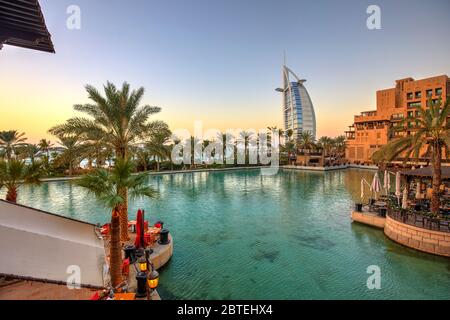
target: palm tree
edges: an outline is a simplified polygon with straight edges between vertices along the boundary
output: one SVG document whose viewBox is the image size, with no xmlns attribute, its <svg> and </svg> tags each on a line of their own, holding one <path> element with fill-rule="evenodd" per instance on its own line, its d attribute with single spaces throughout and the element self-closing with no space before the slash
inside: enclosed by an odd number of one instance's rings
<svg viewBox="0 0 450 320">
<path fill-rule="evenodd" d="M 24 161 L 19 160 L 15 159 L 11 159 L 7 161 L 0 160 L 0 190 L 3 186 L 7 189 L 6 200 L 12 202 L 16 203 L 18 191 L 20 187 L 24 184 L 38 184 L 42 173 L 41 168 L 40 162 L 36 162 L 30 165 L 26 165 Z"/>
<path fill-rule="evenodd" d="M 48 160 L 50 157 L 50 152 L 51 148 L 53 145 L 50 140 L 42 139 L 41 139 L 38 144 L 40 151 L 46 154 Z"/>
<path fill-rule="evenodd" d="M 306 150 L 310 150 L 314 148 L 315 146 L 315 144 L 313 136 L 311 132 L 309 131 L 304 131 L 303 133 L 302 131 L 298 140 L 297 144 L 300 149 Z"/>
<path fill-rule="evenodd" d="M 160 162 L 165 159 L 170 158 L 171 154 L 171 149 L 169 145 L 171 134 L 170 129 L 169 131 L 168 127 L 164 129 L 157 132 L 153 132 L 150 136 L 149 140 L 146 144 L 146 148 L 150 156 L 152 156 L 155 158 L 157 166 L 156 171 L 160 171 Z"/>
<path fill-rule="evenodd" d="M 239 133 L 239 135 L 240 139 L 244 141 L 244 154 L 245 164 L 249 163 L 248 162 L 249 156 L 249 150 L 248 146 L 250 139 L 254 136 L 254 132 L 244 130 Z"/>
<path fill-rule="evenodd" d="M 12 130 L 8 131 L 1 131 L 0 134 L 0 146 L 4 148 L 7 160 L 11 160 L 14 149 L 16 147 L 23 144 L 23 142 L 27 140 L 27 139 L 28 138 L 24 137 L 25 133 L 19 133 L 19 132 L 15 130 Z"/>
<path fill-rule="evenodd" d="M 35 144 L 29 143 L 26 147 L 25 152 L 28 158 L 30 158 L 32 164 L 33 163 L 34 163 L 36 156 L 39 152 L 39 146 Z"/>
<path fill-rule="evenodd" d="M 222 147 L 222 153 L 219 157 L 219 162 L 220 160 L 223 164 L 224 167 L 226 164 L 225 157 L 226 159 L 227 145 L 227 135 L 226 133 L 218 132 L 216 136 L 217 141 L 218 140 Z"/>
<path fill-rule="evenodd" d="M 450 121 L 446 120 L 450 113 L 449 98 L 441 109 L 442 102 L 440 100 L 436 102 L 429 101 L 427 110 L 420 107 L 416 107 L 416 117 L 408 117 L 401 121 L 397 127 L 391 128 L 395 132 L 402 132 L 403 136 L 395 138 L 375 152 L 372 156 L 372 160 L 376 163 L 393 160 L 396 157 L 400 155 L 406 159 L 411 159 L 418 160 L 421 156 L 430 155 L 432 166 L 432 181 L 433 187 L 431 203 L 431 211 L 434 213 L 439 213 L 440 202 L 439 193 L 439 189 L 442 182 L 441 177 L 441 163 L 443 152 L 448 156 L 450 148 Z M 425 148 L 425 152 L 421 153 Z"/>
<path fill-rule="evenodd" d="M 335 138 L 334 139 L 334 145 L 336 149 L 337 155 L 339 158 L 343 158 L 345 157 L 346 143 L 346 139 L 345 135 L 341 135 Z"/>
<path fill-rule="evenodd" d="M 121 275 L 122 256 L 121 253 L 121 237 L 120 214 L 128 200 L 123 197 L 122 189 L 127 189 L 130 198 L 143 197 L 153 198 L 157 192 L 146 184 L 146 175 L 142 174 L 134 175 L 134 165 L 129 159 L 118 158 L 112 170 L 110 171 L 101 168 L 90 174 L 84 176 L 76 183 L 94 194 L 98 201 L 108 208 L 112 210 L 111 219 L 111 230 L 110 253 L 110 274 L 112 287 L 116 287 L 122 282 Z"/>
<path fill-rule="evenodd" d="M 81 105 L 80 104 L 74 105 L 74 110 L 86 113 L 92 118 L 77 117 L 69 119 L 65 124 L 59 125 L 50 129 L 51 134 L 60 135 L 79 136 L 86 141 L 90 141 L 94 138 L 101 137 L 104 144 L 110 147 L 115 151 L 115 155 L 117 159 L 127 159 L 129 154 L 130 148 L 138 142 L 138 140 L 143 140 L 149 132 L 158 130 L 162 122 L 161 121 L 153 122 L 148 121 L 150 116 L 160 111 L 159 107 L 147 105 L 140 106 L 145 91 L 143 86 L 136 90 L 130 90 L 130 85 L 125 82 L 119 91 L 110 81 L 104 87 L 105 97 L 94 87 L 87 84 L 85 88 L 92 103 Z M 120 215 L 121 225 L 121 238 L 124 242 L 129 239 L 128 232 L 128 216 L 127 189 L 123 187 L 120 191 L 125 202 L 121 209 Z"/>
<path fill-rule="evenodd" d="M 68 166 L 68 173 L 71 177 L 73 173 L 73 168 L 81 161 L 83 157 L 86 153 L 85 145 L 82 145 L 78 137 L 74 136 L 60 136 L 58 143 L 61 147 L 63 151 L 59 154 L 55 160 L 55 163 Z"/>
</svg>

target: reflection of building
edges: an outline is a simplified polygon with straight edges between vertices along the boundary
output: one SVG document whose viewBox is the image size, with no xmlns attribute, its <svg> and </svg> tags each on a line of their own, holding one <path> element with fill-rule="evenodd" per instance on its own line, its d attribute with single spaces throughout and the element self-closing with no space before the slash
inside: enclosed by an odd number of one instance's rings
<svg viewBox="0 0 450 320">
<path fill-rule="evenodd" d="M 353 124 L 346 133 L 347 140 L 346 157 L 350 162 L 370 162 L 371 155 L 380 147 L 396 136 L 396 135 L 389 136 L 389 129 L 408 116 L 415 116 L 417 111 L 415 110 L 416 106 L 426 107 L 428 99 L 435 101 L 442 97 L 444 103 L 446 98 L 450 92 L 450 79 L 445 75 L 418 80 L 407 78 L 396 81 L 396 87 L 377 91 L 376 95 L 377 101 L 377 109 L 373 111 L 367 111 L 355 116 Z M 406 132 L 406 134 L 411 134 L 411 132 Z"/>
<path fill-rule="evenodd" d="M 297 138 L 303 132 L 309 131 L 315 139 L 316 135 L 316 123 L 315 114 L 312 102 L 308 93 L 304 85 L 305 80 L 300 78 L 290 69 L 285 64 L 283 67 L 283 87 L 276 89 L 279 92 L 283 93 L 283 121 L 285 130 L 293 129 L 293 137 Z M 294 77 L 295 81 L 290 80 L 290 75 Z"/>
</svg>

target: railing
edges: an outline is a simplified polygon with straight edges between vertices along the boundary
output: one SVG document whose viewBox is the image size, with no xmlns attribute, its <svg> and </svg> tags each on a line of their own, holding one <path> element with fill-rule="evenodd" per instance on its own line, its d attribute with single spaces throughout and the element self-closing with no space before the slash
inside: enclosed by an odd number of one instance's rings
<svg viewBox="0 0 450 320">
<path fill-rule="evenodd" d="M 438 218 L 430 217 L 406 211 L 393 209 L 388 207 L 388 216 L 393 219 L 399 222 L 413 226 L 421 228 L 430 230 L 450 233 L 450 220 L 446 220 Z"/>
</svg>

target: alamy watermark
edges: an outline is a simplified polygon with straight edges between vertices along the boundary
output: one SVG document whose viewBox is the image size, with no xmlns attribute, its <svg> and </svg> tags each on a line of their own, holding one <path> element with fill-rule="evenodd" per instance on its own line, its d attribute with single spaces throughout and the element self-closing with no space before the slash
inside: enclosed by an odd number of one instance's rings
<svg viewBox="0 0 450 320">
<path fill-rule="evenodd" d="M 370 15 L 369 16 L 366 21 L 366 25 L 369 30 L 380 30 L 381 28 L 381 8 L 377 5 L 369 5 L 367 8 L 366 13 Z"/>
<path fill-rule="evenodd" d="M 367 267 L 366 272 L 366 273 L 371 275 L 367 278 L 366 285 L 369 290 L 374 290 L 374 289 L 378 290 L 381 289 L 381 269 L 379 266 L 375 265 L 371 265 Z"/>
<path fill-rule="evenodd" d="M 80 30 L 81 28 L 81 8 L 77 5 L 71 5 L 67 7 L 66 12 L 69 15 L 66 21 L 66 27 L 70 30 Z"/>
</svg>

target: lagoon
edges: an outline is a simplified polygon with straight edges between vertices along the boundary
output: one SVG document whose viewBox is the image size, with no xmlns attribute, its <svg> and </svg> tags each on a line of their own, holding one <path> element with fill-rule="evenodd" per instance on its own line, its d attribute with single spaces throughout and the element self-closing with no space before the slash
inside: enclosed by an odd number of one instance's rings
<svg viewBox="0 0 450 320">
<path fill-rule="evenodd" d="M 148 183 L 159 191 L 159 198 L 151 200 L 133 200 L 130 204 L 130 219 L 134 219 L 136 210 L 142 208 L 152 223 L 161 218 L 174 237 L 174 257 L 161 271 L 159 291 L 163 299 L 450 299 L 450 259 L 418 252 L 390 241 L 380 230 L 350 222 L 350 212 L 360 193 L 360 178 L 372 179 L 373 172 L 355 169 L 327 172 L 303 172 L 284 169 L 274 176 L 263 176 L 259 169 L 231 171 L 149 175 Z M 107 223 L 110 217 L 109 211 L 98 204 L 92 196 L 69 181 L 22 187 L 19 192 L 19 203 L 69 217 L 94 223 Z M 381 271 L 381 289 L 370 290 L 366 287 L 368 266 L 378 266 Z M 4 199 L 4 190 L 0 195 Z"/>
</svg>

